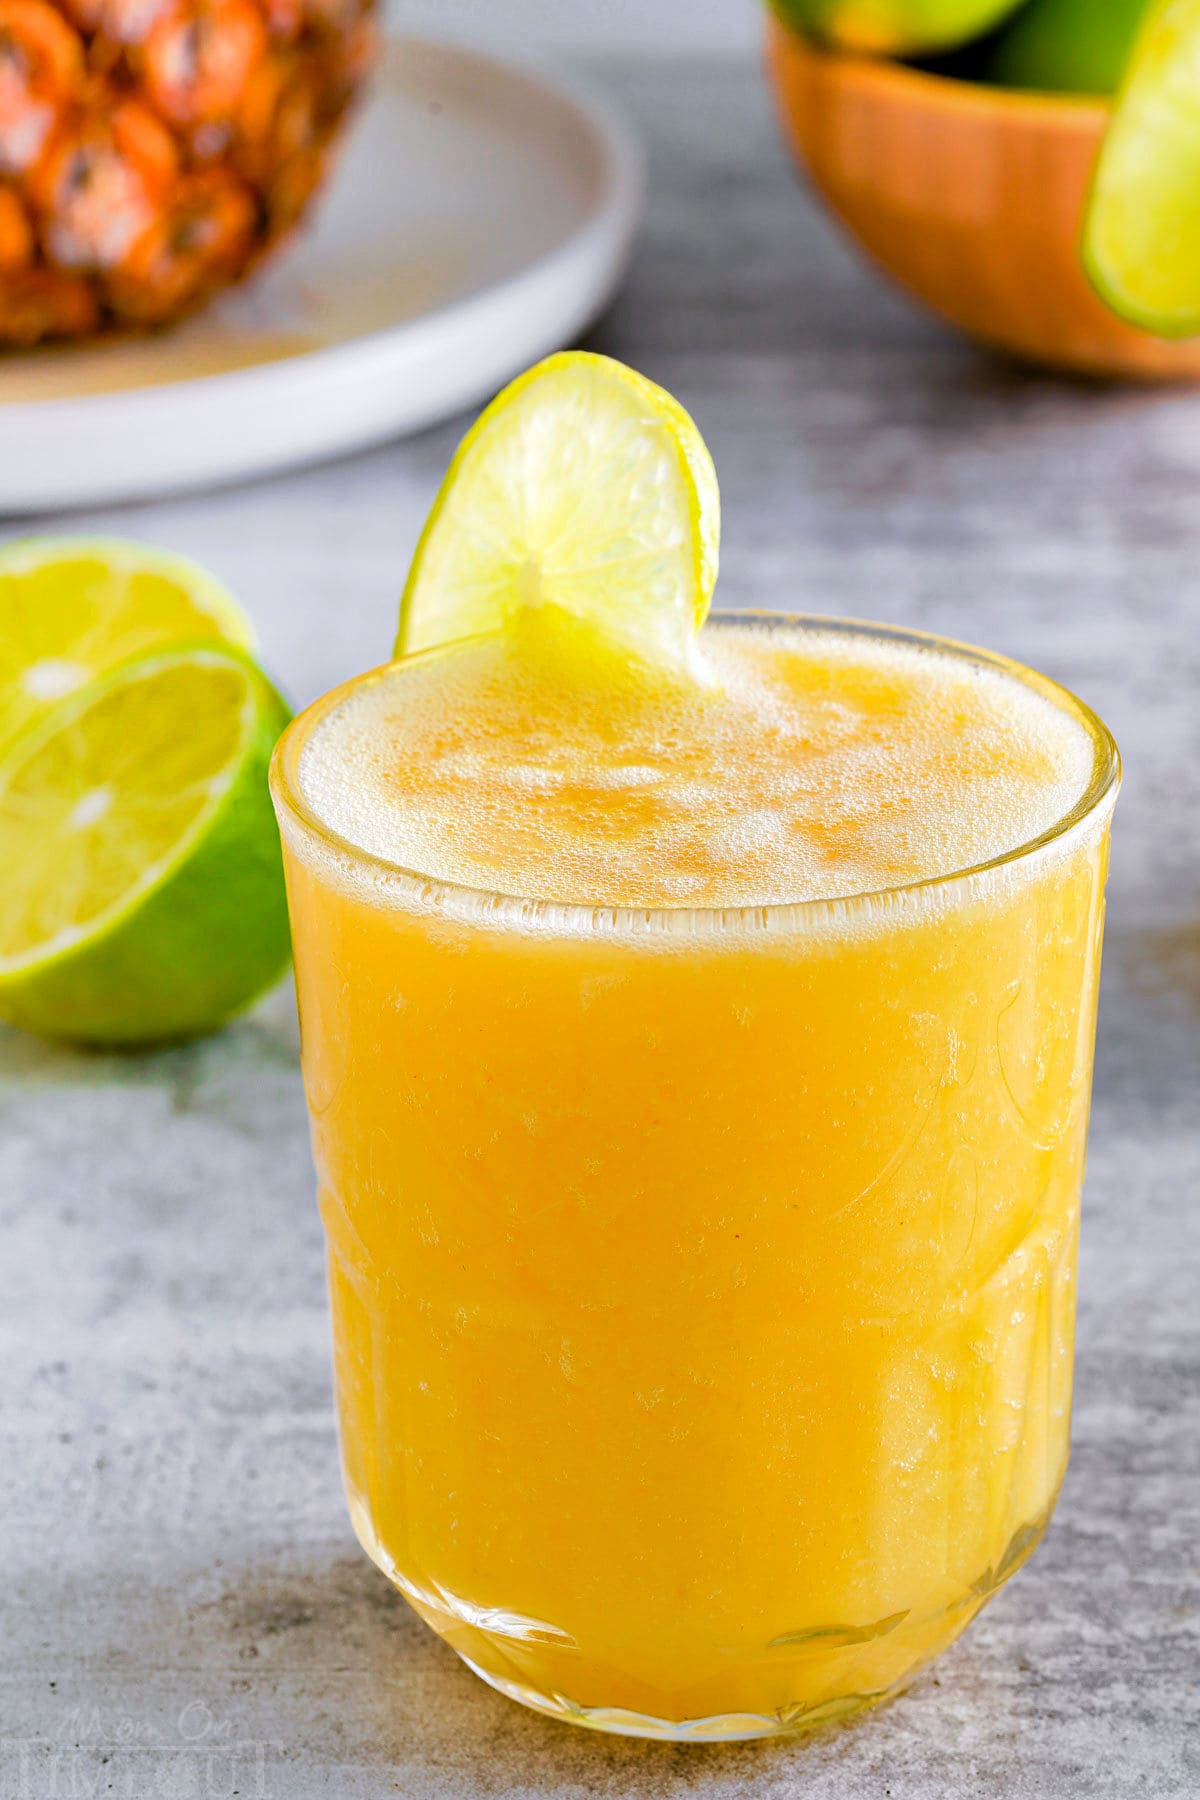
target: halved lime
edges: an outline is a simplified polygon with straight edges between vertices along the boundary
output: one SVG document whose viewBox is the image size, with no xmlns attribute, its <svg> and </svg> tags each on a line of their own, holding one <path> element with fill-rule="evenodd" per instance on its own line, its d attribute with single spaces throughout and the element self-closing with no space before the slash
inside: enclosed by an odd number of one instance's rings
<svg viewBox="0 0 1200 1800">
<path fill-rule="evenodd" d="M 1109 95 L 1120 85 L 1148 0 L 1060 0 L 1030 0 L 1001 32 L 984 65 L 987 79 L 998 84 L 1032 91 Z"/>
<path fill-rule="evenodd" d="M 253 650 L 255 632 L 241 607 L 216 579 L 188 559 L 123 540 L 94 537 L 43 537 L 18 540 L 0 547 L 0 747 L 53 703 L 125 657 L 166 642 L 223 639 Z"/>
<path fill-rule="evenodd" d="M 288 962 L 289 940 L 279 840 L 266 782 L 270 751 L 289 714 L 282 700 L 247 656 L 231 647 L 202 645 L 162 649 L 124 662 L 65 699 L 7 748 L 0 770 L 0 1017 L 44 1035 L 93 1043 L 136 1044 L 187 1037 L 214 1029 L 275 981 Z"/>
<path fill-rule="evenodd" d="M 1085 217 L 1082 250 L 1085 269 L 1101 297 L 1122 317 L 1162 337 L 1181 337 L 1200 333 L 1200 0 L 1157 0 L 1140 30 L 1098 159 Z"/>
<path fill-rule="evenodd" d="M 631 369 L 606 357 L 573 351 L 553 356 L 519 377 L 495 399 L 464 438 L 447 473 L 415 552 L 401 607 L 397 656 L 511 625 L 539 609 L 567 615 L 655 660 L 678 661 L 706 615 L 717 573 L 720 501 L 712 460 L 694 422 L 670 395 Z"/>
<path fill-rule="evenodd" d="M 1021 0 L 771 0 L 784 22 L 819 40 L 853 50 L 896 56 L 954 48 L 987 32 L 1016 9 Z"/>
</svg>

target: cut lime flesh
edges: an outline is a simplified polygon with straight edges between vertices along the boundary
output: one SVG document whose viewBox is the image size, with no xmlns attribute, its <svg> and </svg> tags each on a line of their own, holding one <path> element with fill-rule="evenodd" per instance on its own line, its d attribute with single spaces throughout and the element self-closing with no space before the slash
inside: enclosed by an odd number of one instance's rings
<svg viewBox="0 0 1200 1800">
<path fill-rule="evenodd" d="M 0 865 L 11 872 L 0 890 L 0 1017 L 50 1036 L 93 1042 L 134 1044 L 185 1037 L 216 1027 L 270 984 L 286 965 L 289 949 L 280 850 L 265 777 L 270 753 L 289 712 L 250 660 L 230 647 L 177 647 L 132 659 L 62 701 L 12 745 L 0 763 Z"/>
<path fill-rule="evenodd" d="M 692 420 L 670 396 L 642 376 L 607 358 L 576 352 L 550 357 L 506 388 L 468 432 L 449 469 L 416 550 L 402 602 L 396 653 L 402 655 L 510 626 L 516 617 L 550 607 L 653 659 L 679 660 L 706 614 L 717 572 L 720 502 L 711 458 Z"/>
<path fill-rule="evenodd" d="M 1085 217 L 1082 249 L 1085 269 L 1098 292 L 1113 310 L 1130 322 L 1163 337 L 1186 337 L 1200 332 L 1200 0 L 1158 0 L 1143 24 L 1099 155 Z"/>
<path fill-rule="evenodd" d="M 184 558 L 119 539 L 87 537 L 43 537 L 18 540 L 0 547 L 0 748 L 59 700 L 123 659 L 163 643 L 214 638 L 254 649 L 254 628 L 233 597 L 208 572 Z"/>
</svg>

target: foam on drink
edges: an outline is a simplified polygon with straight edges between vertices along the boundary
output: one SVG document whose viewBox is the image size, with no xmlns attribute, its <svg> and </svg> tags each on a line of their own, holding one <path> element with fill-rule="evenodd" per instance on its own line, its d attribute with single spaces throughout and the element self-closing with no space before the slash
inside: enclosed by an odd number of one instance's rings
<svg viewBox="0 0 1200 1800">
<path fill-rule="evenodd" d="M 362 850 L 431 879 L 528 898 L 608 906 L 734 907 L 833 899 L 905 885 L 976 866 L 1033 841 L 1067 814 L 1089 787 L 1097 749 L 1085 726 L 1050 696 L 998 668 L 916 645 L 811 628 L 736 625 L 708 629 L 701 638 L 708 680 L 589 676 L 587 659 L 532 653 L 529 637 L 478 641 L 405 664 L 357 690 L 319 725 L 304 748 L 298 775 L 310 806 L 329 827 Z"/>
</svg>

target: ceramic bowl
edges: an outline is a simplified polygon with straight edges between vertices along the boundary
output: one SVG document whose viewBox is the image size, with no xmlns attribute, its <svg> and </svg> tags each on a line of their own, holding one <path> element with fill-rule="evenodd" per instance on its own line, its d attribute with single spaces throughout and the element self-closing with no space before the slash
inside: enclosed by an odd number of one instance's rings
<svg viewBox="0 0 1200 1800">
<path fill-rule="evenodd" d="M 851 238 L 910 294 L 971 337 L 988 346 L 1037 363 L 1091 375 L 1162 380 L 1200 378 L 1200 339 L 1167 342 L 1127 324 L 1110 311 L 1091 289 L 1080 263 L 1079 237 L 1091 169 L 1109 111 L 1104 101 L 1018 92 L 923 72 L 902 64 L 817 48 L 772 18 L 767 41 L 768 72 L 782 126 L 797 159 Z"/>
</svg>

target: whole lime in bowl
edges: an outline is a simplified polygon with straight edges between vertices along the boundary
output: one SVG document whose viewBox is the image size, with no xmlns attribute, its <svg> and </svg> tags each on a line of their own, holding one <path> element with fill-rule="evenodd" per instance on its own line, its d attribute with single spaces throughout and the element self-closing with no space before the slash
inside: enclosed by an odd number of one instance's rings
<svg viewBox="0 0 1200 1800">
<path fill-rule="evenodd" d="M 818 41 L 857 51 L 900 56 L 945 49 L 964 44 L 990 30 L 1013 11 L 1019 0 L 774 0 L 776 10 L 785 23 Z"/>
<path fill-rule="evenodd" d="M 1018 89 L 1065 94 L 1112 95 L 1120 83 L 1150 0 L 1089 0 L 1031 0 L 1006 25 L 985 58 L 982 71 L 990 81 Z"/>
</svg>

